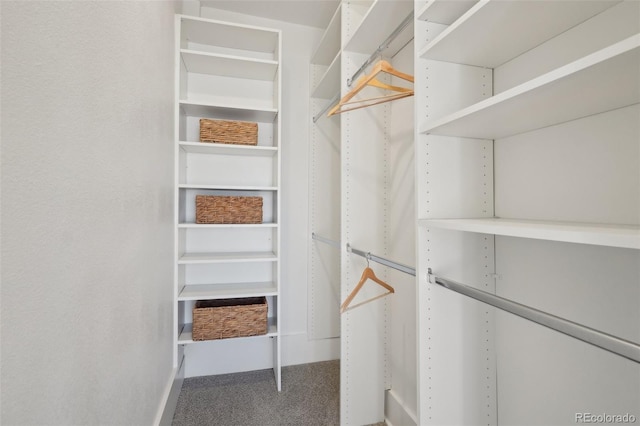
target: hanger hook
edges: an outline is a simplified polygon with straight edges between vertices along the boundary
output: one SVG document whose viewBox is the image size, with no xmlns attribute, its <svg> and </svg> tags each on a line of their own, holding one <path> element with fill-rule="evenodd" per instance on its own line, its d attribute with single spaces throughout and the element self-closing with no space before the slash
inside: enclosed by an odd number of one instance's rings
<svg viewBox="0 0 640 426">
<path fill-rule="evenodd" d="M 371 253 L 369 252 L 368 251 L 365 257 L 367 261 L 367 267 L 370 267 L 370 263 Z"/>
</svg>

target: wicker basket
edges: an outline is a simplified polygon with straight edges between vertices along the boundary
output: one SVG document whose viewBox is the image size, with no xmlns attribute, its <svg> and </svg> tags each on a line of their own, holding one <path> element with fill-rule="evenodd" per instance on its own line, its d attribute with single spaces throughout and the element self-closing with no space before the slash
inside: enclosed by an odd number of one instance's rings
<svg viewBox="0 0 640 426">
<path fill-rule="evenodd" d="M 218 196 L 196 195 L 196 223 L 201 224 L 261 224 L 263 215 L 262 210 L 263 201 L 262 197 L 230 196 Z"/>
<path fill-rule="evenodd" d="M 257 145 L 258 129 L 257 123 L 249 122 L 200 119 L 200 141 L 226 144 L 249 145 Z"/>
<path fill-rule="evenodd" d="M 193 309 L 193 320 L 192 337 L 194 341 L 208 340 L 263 335 L 267 333 L 267 304 L 266 297 L 255 297 L 257 298 L 226 299 L 203 301 L 197 301 Z"/>
</svg>

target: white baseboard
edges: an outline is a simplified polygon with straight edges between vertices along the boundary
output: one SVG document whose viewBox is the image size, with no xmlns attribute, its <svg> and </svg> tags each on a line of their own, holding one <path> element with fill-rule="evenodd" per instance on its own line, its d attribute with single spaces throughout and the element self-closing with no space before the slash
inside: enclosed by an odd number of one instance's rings
<svg viewBox="0 0 640 426">
<path fill-rule="evenodd" d="M 282 366 L 305 364 L 340 359 L 340 338 L 310 340 L 308 334 L 304 333 L 298 334 L 283 335 L 282 346 Z"/>
<path fill-rule="evenodd" d="M 388 426 L 417 426 L 417 416 L 396 393 L 392 389 L 385 392 L 385 421 Z"/>
<path fill-rule="evenodd" d="M 162 403 L 156 415 L 154 425 L 159 426 L 171 426 L 180 393 L 184 379 L 184 357 L 183 357 L 178 368 L 174 369 L 167 383 L 163 397 Z"/>
</svg>

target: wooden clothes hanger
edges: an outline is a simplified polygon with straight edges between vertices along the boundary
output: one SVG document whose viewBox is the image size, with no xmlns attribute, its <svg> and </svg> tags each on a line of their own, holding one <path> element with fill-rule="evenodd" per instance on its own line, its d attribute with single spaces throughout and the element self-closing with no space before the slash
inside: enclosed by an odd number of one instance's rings
<svg viewBox="0 0 640 426">
<path fill-rule="evenodd" d="M 378 278 L 370 267 L 367 258 L 367 266 L 363 272 L 360 280 L 356 286 L 341 305 L 340 312 L 344 313 L 345 311 L 386 296 L 395 292 L 393 287 Z M 370 279 L 388 290 L 386 293 L 371 298 L 352 306 L 349 305 L 356 295 L 361 289 L 365 283 L 365 282 Z"/>
<path fill-rule="evenodd" d="M 389 85 L 381 82 L 376 78 L 379 73 L 386 73 L 392 75 L 412 83 L 414 82 L 414 77 L 408 74 L 403 73 L 392 67 L 390 63 L 385 60 L 379 60 L 368 75 L 361 77 L 354 88 L 341 99 L 328 113 L 329 116 L 390 101 L 414 95 L 413 89 Z M 371 86 L 393 91 L 400 93 L 386 96 L 355 101 L 350 100 L 367 86 Z M 343 105 L 348 105 L 361 102 L 359 106 L 342 109 Z"/>
<path fill-rule="evenodd" d="M 410 93 L 404 93 L 384 96 L 367 99 L 345 102 L 342 105 L 360 104 L 359 105 L 347 108 L 341 108 L 336 114 L 350 111 L 371 106 L 390 101 L 407 97 L 415 95 L 411 90 Z"/>
</svg>

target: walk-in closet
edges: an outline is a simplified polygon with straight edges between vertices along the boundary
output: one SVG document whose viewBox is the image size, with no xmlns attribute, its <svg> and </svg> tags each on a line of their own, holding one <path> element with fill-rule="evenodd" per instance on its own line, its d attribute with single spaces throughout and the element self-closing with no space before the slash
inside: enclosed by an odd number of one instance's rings
<svg viewBox="0 0 640 426">
<path fill-rule="evenodd" d="M 71 2 L 0 2 L 2 29 L 2 388 L 1 424 L 280 425 L 398 426 L 640 424 L 640 0 L 362 0 Z"/>
</svg>

